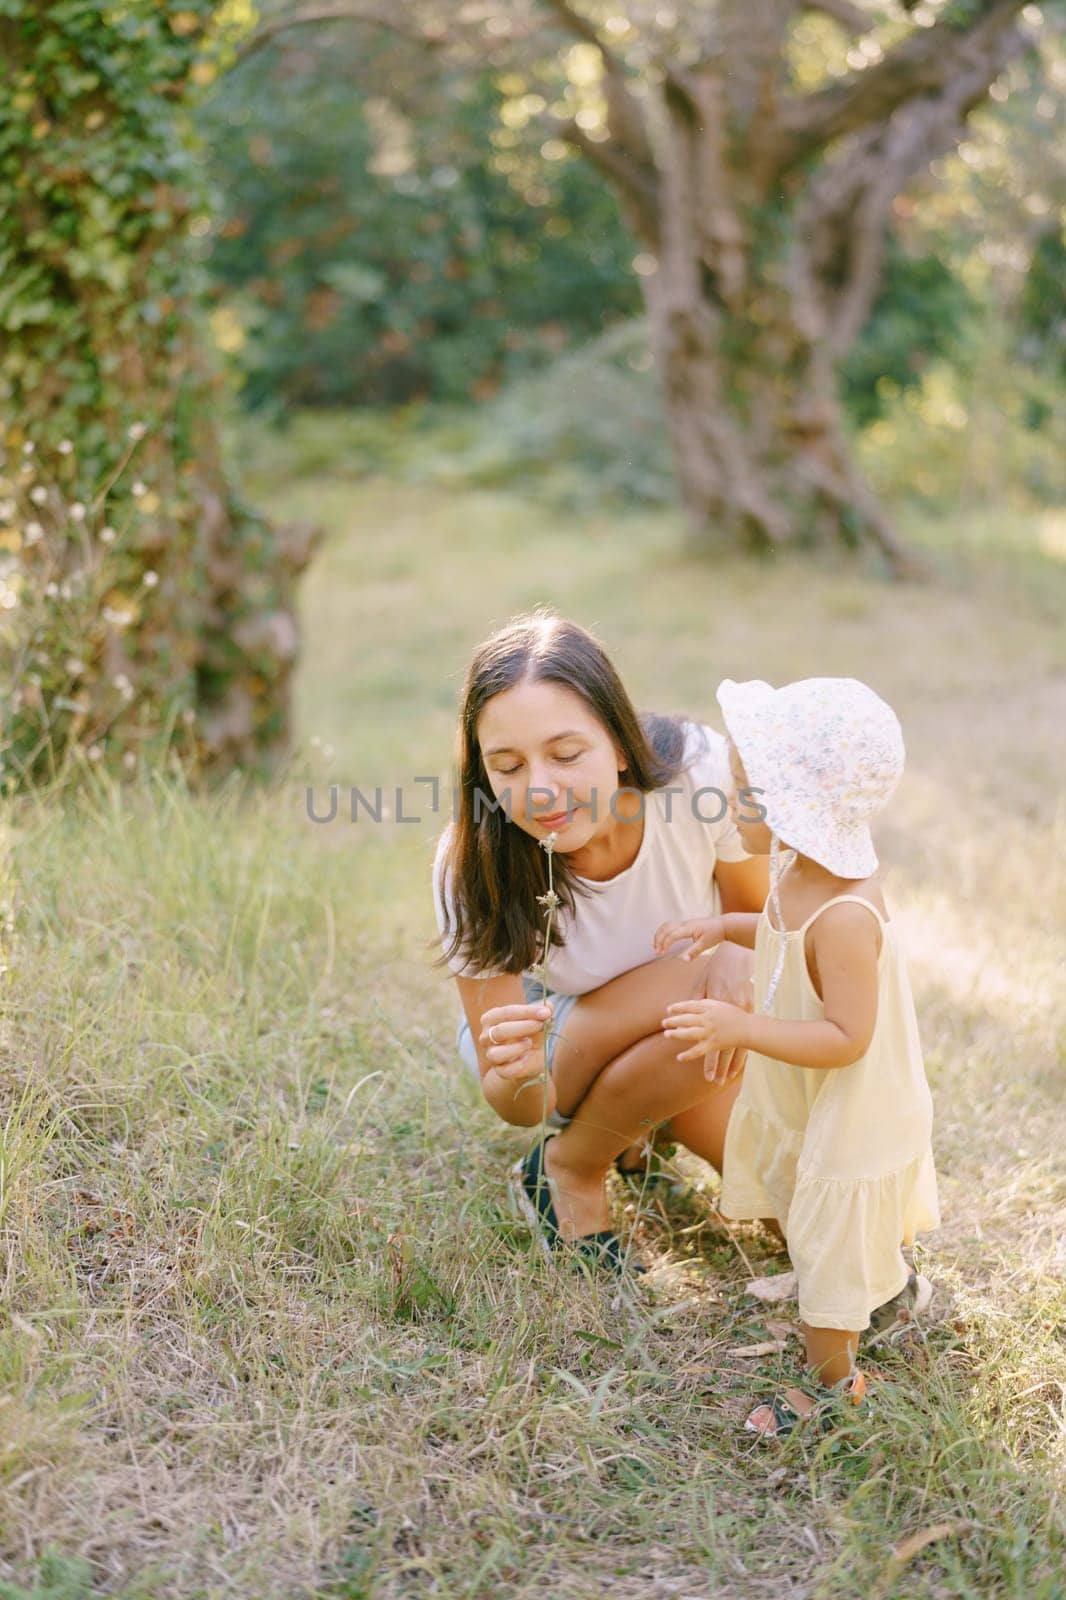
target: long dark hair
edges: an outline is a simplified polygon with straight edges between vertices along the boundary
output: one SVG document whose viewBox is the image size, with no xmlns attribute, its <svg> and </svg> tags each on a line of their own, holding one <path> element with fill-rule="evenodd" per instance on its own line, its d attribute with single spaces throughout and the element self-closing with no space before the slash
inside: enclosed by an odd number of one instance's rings
<svg viewBox="0 0 1066 1600">
<path fill-rule="evenodd" d="M 490 636 L 475 652 L 463 686 L 455 755 L 458 800 L 450 846 L 440 879 L 449 874 L 455 905 L 454 920 L 440 892 L 446 927 L 451 919 L 451 943 L 432 965 L 442 965 L 460 954 L 475 973 L 497 969 L 521 974 L 543 956 L 543 912 L 535 899 L 547 890 L 547 860 L 538 840 L 508 820 L 505 809 L 482 803 L 475 821 L 475 793 L 489 799 L 493 794 L 476 735 L 479 716 L 489 699 L 521 682 L 555 682 L 578 693 L 625 753 L 624 784 L 645 794 L 669 784 L 682 769 L 686 734 L 683 715 L 637 713 L 602 644 L 588 630 L 540 605 Z M 596 891 L 594 884 L 578 881 L 562 852 L 553 857 L 553 885 L 567 913 L 574 914 L 576 893 L 589 897 Z M 564 946 L 555 917 L 552 929 L 552 946 Z"/>
</svg>

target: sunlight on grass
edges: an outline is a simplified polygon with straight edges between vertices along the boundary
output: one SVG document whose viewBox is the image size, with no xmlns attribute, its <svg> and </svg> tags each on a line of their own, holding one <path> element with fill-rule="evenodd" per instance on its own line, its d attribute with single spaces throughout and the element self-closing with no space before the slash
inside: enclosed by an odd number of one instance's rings
<svg viewBox="0 0 1066 1600">
<path fill-rule="evenodd" d="M 277 513 L 322 517 L 329 539 L 303 590 L 306 654 L 298 686 L 300 743 L 289 772 L 265 791 L 235 783 L 206 800 L 159 773 L 120 793 L 97 779 L 77 804 L 30 802 L 5 814 L 10 914 L 0 1015 L 0 1258 L 6 1315 L 0 1331 L 0 1596 L 440 1596 L 756 1595 L 1061 1597 L 1066 1196 L 1063 1178 L 1061 860 L 1062 641 L 1046 612 L 975 557 L 972 580 L 901 589 L 815 564 L 697 564 L 678 555 L 680 525 L 672 515 L 596 516 L 565 524 L 517 498 L 329 477 L 295 482 Z M 879 1380 L 869 1415 L 830 1440 L 765 1450 L 739 1430 L 749 1402 L 797 1372 L 795 1303 L 766 1307 L 742 1293 L 748 1278 L 783 1265 L 762 1229 L 721 1222 L 711 1170 L 682 1150 L 644 1190 L 610 1180 L 618 1226 L 653 1268 L 637 1293 L 563 1276 L 532 1247 L 503 1184 L 507 1164 L 527 1137 L 495 1120 L 454 1058 L 455 994 L 430 960 L 429 861 L 446 813 L 431 814 L 416 774 L 449 778 L 456 698 L 469 651 L 491 626 L 543 598 L 603 636 L 641 708 L 687 710 L 711 721 L 718 678 L 855 672 L 900 710 L 910 768 L 878 839 L 914 982 L 936 1108 L 945 1223 L 920 1254 L 938 1289 L 939 1322 L 926 1335 L 876 1352 Z M 387 821 L 314 825 L 306 815 L 305 784 L 383 786 Z M 396 785 L 419 824 L 396 821 Z"/>
</svg>

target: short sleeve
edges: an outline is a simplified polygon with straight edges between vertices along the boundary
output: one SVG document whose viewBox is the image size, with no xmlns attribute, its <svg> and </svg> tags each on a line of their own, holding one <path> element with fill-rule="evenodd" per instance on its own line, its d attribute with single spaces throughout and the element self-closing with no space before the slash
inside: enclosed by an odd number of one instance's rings
<svg viewBox="0 0 1066 1600">
<path fill-rule="evenodd" d="M 687 771 L 694 796 L 701 790 L 717 792 L 703 794 L 698 803 L 699 825 L 708 830 L 717 858 L 725 862 L 740 862 L 749 859 L 728 805 L 732 782 L 726 738 L 711 726 L 695 724 L 692 745 L 697 752 Z"/>
<path fill-rule="evenodd" d="M 433 865 L 432 886 L 434 909 L 443 949 L 447 950 L 451 943 L 456 925 L 454 892 L 452 888 L 450 867 L 446 864 L 450 832 L 447 828 L 439 839 Z M 453 973 L 460 976 L 483 979 L 502 975 L 502 969 L 467 971 L 467 963 L 460 951 L 447 961 Z"/>
</svg>

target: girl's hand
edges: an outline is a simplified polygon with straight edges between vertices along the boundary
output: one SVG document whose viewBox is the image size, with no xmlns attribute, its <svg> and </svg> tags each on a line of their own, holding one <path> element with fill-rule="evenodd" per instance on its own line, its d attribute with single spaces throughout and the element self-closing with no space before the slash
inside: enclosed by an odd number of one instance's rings
<svg viewBox="0 0 1066 1600">
<path fill-rule="evenodd" d="M 687 1039 L 695 1041 L 675 1058 L 680 1061 L 705 1056 L 704 1072 L 709 1081 L 720 1084 L 736 1074 L 730 1069 L 731 1057 L 719 1053 L 746 1048 L 750 1016 L 744 1009 L 722 1001 L 710 999 L 692 999 L 669 1004 L 661 1024 L 666 1037 L 678 1040 Z"/>
<path fill-rule="evenodd" d="M 485 1047 L 484 1054 L 501 1079 L 512 1082 L 517 1086 L 524 1080 L 532 1080 L 543 1074 L 545 1069 L 543 1042 L 545 1025 L 551 1026 L 552 1006 L 550 1000 L 544 1004 L 532 1003 L 494 1007 L 484 1012 L 478 1042 Z"/>
<path fill-rule="evenodd" d="M 724 941 L 724 930 L 720 916 L 676 922 L 664 922 L 656 931 L 653 937 L 653 947 L 658 955 L 666 954 L 671 944 L 685 937 L 693 941 L 690 947 L 682 956 L 683 960 L 690 961 L 699 954 L 716 946 Z"/>
</svg>

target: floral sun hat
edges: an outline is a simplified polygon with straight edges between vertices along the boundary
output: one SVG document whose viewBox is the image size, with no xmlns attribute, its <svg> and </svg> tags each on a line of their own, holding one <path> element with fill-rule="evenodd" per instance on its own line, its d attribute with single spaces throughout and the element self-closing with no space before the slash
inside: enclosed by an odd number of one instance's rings
<svg viewBox="0 0 1066 1600">
<path fill-rule="evenodd" d="M 730 737 L 736 746 L 759 804 L 765 808 L 767 824 L 780 841 L 845 879 L 869 877 L 878 867 L 869 824 L 890 799 L 902 775 L 905 752 L 900 724 L 893 710 L 868 686 L 853 678 L 807 678 L 776 689 L 762 680 L 723 680 L 716 693 Z"/>
</svg>

